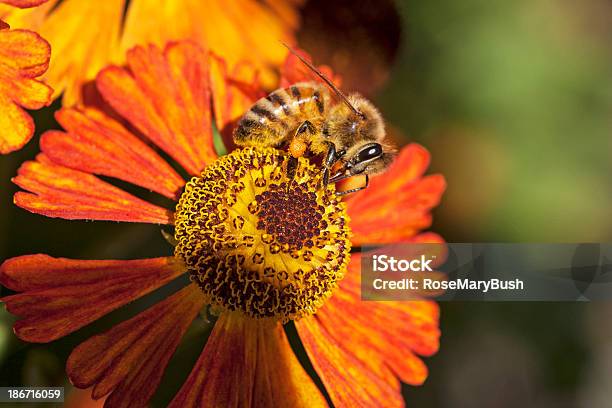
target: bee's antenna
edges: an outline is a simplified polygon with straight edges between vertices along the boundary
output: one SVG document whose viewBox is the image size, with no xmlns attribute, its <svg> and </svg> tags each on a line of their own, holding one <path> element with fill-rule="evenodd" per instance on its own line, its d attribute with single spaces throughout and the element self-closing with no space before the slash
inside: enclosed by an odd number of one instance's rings
<svg viewBox="0 0 612 408">
<path fill-rule="evenodd" d="M 303 63 L 320 78 L 359 116 L 363 118 L 363 114 L 356 108 L 352 105 L 348 99 L 333 83 L 330 79 L 329 79 L 312 64 L 300 55 L 293 49 L 285 43 L 281 42 L 285 47 Z"/>
</svg>

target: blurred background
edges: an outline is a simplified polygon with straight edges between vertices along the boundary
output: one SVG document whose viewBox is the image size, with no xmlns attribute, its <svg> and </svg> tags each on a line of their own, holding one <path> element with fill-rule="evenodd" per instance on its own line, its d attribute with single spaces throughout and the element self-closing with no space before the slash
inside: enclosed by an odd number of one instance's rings
<svg viewBox="0 0 612 408">
<path fill-rule="evenodd" d="M 388 121 L 390 131 L 399 143 L 419 142 L 432 152 L 431 172 L 442 172 L 449 184 L 441 206 L 434 212 L 433 229 L 451 242 L 612 242 L 612 57 L 612 3 L 607 0 L 487 0 L 385 1 L 311 0 L 302 5 L 298 44 L 312 54 L 315 62 L 329 64 L 343 76 L 344 90 L 357 90 L 374 99 Z M 423 387 L 404 387 L 409 407 L 612 407 L 612 304 L 600 303 L 446 303 L 442 305 L 442 350 L 427 362 L 431 374 Z M 130 258 L 171 254 L 156 226 L 62 221 L 32 215 L 12 205 L 12 195 L 17 189 L 9 181 L 22 161 L 33 158 L 38 150 L 36 137 L 22 151 L 0 158 L 0 258 L 39 252 L 78 258 Z M 159 291 L 58 342 L 42 346 L 20 343 L 11 333 L 12 316 L 0 310 L 0 386 L 25 384 L 56 385 L 65 383 L 65 358 L 76 344 L 162 295 Z M 203 321 L 193 326 L 169 369 L 176 372 L 154 398 L 153 406 L 163 406 L 178 388 L 203 345 L 210 326 Z M 38 131 L 58 127 L 51 116 L 60 103 L 35 113 Z"/>
</svg>

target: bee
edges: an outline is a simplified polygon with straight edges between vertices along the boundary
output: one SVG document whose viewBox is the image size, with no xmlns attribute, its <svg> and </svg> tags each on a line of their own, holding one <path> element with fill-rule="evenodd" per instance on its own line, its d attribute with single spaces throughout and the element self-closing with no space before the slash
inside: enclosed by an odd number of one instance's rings
<svg viewBox="0 0 612 408">
<path fill-rule="evenodd" d="M 286 167 L 289 177 L 293 177 L 298 158 L 309 152 L 315 155 L 322 155 L 323 172 L 322 183 L 325 185 L 358 175 L 365 175 L 365 185 L 337 194 L 342 195 L 359 191 L 368 187 L 370 175 L 375 175 L 386 170 L 396 155 L 396 148 L 387 140 L 382 116 L 370 101 L 356 93 L 345 95 L 325 76 L 315 67 L 290 48 L 286 47 L 325 83 L 309 82 L 296 83 L 287 88 L 278 89 L 257 101 L 241 118 L 233 134 L 234 143 L 241 146 L 287 147 L 291 157 Z M 332 103 L 332 94 L 339 98 L 338 103 Z"/>
</svg>

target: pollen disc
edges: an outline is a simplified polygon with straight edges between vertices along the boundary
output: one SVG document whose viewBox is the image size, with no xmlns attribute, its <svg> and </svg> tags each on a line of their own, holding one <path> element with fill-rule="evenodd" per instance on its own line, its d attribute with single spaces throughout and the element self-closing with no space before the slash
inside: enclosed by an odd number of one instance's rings
<svg viewBox="0 0 612 408">
<path fill-rule="evenodd" d="M 306 158 L 300 158 L 293 179 L 287 177 L 286 166 L 289 154 L 273 149 L 245 148 L 220 158 L 187 184 L 177 206 L 175 216 L 175 256 L 183 260 L 195 282 L 210 300 L 212 305 L 222 310 L 239 311 L 252 318 L 276 318 L 284 322 L 314 313 L 331 294 L 344 274 L 350 257 L 350 233 L 345 205 L 336 195 L 334 185 L 322 186 L 322 170 L 310 164 Z"/>
</svg>

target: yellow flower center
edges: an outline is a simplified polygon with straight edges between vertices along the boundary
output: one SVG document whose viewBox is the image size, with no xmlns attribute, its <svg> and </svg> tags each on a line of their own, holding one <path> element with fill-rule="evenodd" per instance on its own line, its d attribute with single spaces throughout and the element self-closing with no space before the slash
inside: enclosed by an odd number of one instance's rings
<svg viewBox="0 0 612 408">
<path fill-rule="evenodd" d="M 274 317 L 284 322 L 314 313 L 331 294 L 344 274 L 350 257 L 350 232 L 344 203 L 336 196 L 334 186 L 321 187 L 321 169 L 310 164 L 306 158 L 300 158 L 293 179 L 288 178 L 286 168 L 287 154 L 278 150 L 245 148 L 220 158 L 187 184 L 177 206 L 175 218 L 175 256 L 183 260 L 190 272 L 193 281 L 198 284 L 213 306 L 222 310 L 239 311 L 253 318 Z"/>
</svg>

